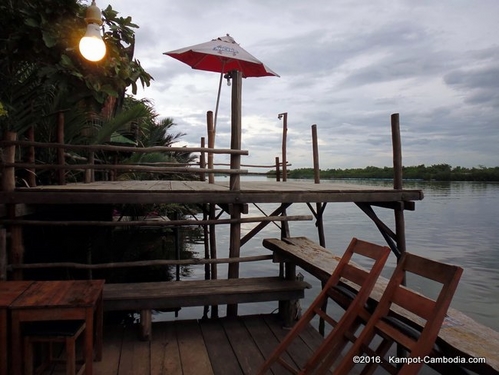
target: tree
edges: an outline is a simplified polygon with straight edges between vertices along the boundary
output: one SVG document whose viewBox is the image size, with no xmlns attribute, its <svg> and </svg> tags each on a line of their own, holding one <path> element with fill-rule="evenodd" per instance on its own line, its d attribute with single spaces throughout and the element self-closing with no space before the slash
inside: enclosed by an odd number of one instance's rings
<svg viewBox="0 0 499 375">
<path fill-rule="evenodd" d="M 131 22 L 131 17 L 119 17 L 117 12 L 109 5 L 103 12 L 105 30 L 104 37 L 108 52 L 104 60 L 97 63 L 87 61 L 80 54 L 77 47 L 79 40 L 85 33 L 86 24 L 84 20 L 85 8 L 78 0 L 7 0 L 0 3 L 0 103 L 8 115 L 0 117 L 0 127 L 4 129 L 21 132 L 51 114 L 53 110 L 75 110 L 100 114 L 104 107 L 106 117 L 115 112 L 124 97 L 125 91 L 129 86 L 135 94 L 138 82 L 148 87 L 152 78 L 142 67 L 139 61 L 133 59 L 134 37 L 133 29 L 139 27 Z"/>
</svg>

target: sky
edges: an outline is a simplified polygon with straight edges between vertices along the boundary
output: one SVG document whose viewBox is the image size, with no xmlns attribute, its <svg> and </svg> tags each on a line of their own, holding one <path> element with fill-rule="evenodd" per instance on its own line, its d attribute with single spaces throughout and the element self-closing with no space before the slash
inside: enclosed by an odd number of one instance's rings
<svg viewBox="0 0 499 375">
<path fill-rule="evenodd" d="M 281 154 L 283 122 L 277 118 L 279 113 L 288 113 L 287 159 L 292 169 L 313 167 L 311 126 L 316 123 L 319 141 L 319 164 L 321 169 L 377 167 L 392 166 L 390 115 L 399 112 L 404 166 L 441 164 L 468 167 L 499 165 L 499 0 L 466 1 L 462 0 L 323 0 L 307 1 L 285 0 L 182 0 L 113 0 L 96 0 L 101 10 L 109 4 L 124 17 L 130 16 L 139 27 L 136 31 L 135 57 L 154 79 L 150 86 L 138 92 L 137 97 L 150 99 L 160 118 L 171 117 L 175 123 L 174 132 L 186 133 L 177 145 L 199 146 L 201 137 L 206 137 L 206 113 L 215 109 L 220 74 L 192 69 L 187 65 L 162 53 L 200 43 L 230 34 L 240 46 L 263 62 L 281 77 L 243 78 L 242 93 L 242 149 L 249 151 L 249 156 L 243 156 L 242 164 L 271 166 Z M 216 148 L 229 148 L 231 88 L 223 82 L 218 113 Z M 215 162 L 226 163 L 229 157 L 216 155 Z"/>
</svg>

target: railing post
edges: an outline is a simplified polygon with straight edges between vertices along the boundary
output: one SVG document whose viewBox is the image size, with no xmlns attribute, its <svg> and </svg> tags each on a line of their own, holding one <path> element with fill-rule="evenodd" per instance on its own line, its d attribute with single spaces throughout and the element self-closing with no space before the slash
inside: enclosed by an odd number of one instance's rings
<svg viewBox="0 0 499 375">
<path fill-rule="evenodd" d="M 200 155 L 200 168 L 205 170 L 206 166 L 205 152 L 201 152 Z M 201 137 L 201 147 L 204 148 L 206 147 L 205 142 L 205 138 L 203 137 Z M 200 173 L 199 177 L 200 181 L 205 181 L 205 173 Z"/>
<path fill-rule="evenodd" d="M 287 124 L 287 112 L 283 112 L 285 113 L 280 113 L 278 116 L 279 119 L 283 118 L 283 127 L 282 146 L 282 179 L 284 182 L 287 181 L 287 133 L 288 129 Z"/>
<path fill-rule="evenodd" d="M 85 177 L 84 182 L 86 183 L 90 183 L 95 181 L 95 170 L 93 169 L 86 169 L 85 172 Z M 95 161 L 95 154 L 93 151 L 89 151 L 88 154 L 88 164 L 90 165 L 94 165 Z"/>
<path fill-rule="evenodd" d="M 15 145 L 10 145 L 3 148 L 3 162 L 6 164 L 12 164 L 12 166 L 4 166 L 3 169 L 1 178 L 2 180 L 2 191 L 9 192 L 14 191 L 15 187 L 15 168 L 13 165 L 15 162 Z M 6 131 L 4 134 L 4 141 L 16 141 L 17 137 L 17 133 Z"/>
<path fill-rule="evenodd" d="M 280 181 L 281 177 L 280 168 L 280 162 L 279 157 L 277 157 L 275 158 L 276 172 L 276 181 Z"/>
<path fill-rule="evenodd" d="M 212 111 L 208 111 L 207 114 L 207 124 L 208 144 L 208 148 L 212 150 L 215 146 L 215 130 L 214 126 L 213 113 Z M 213 169 L 213 160 L 214 156 L 213 153 L 209 152 L 207 157 L 208 169 Z M 214 183 L 214 176 L 213 172 L 208 174 L 209 183 L 212 184 Z"/>
<path fill-rule="evenodd" d="M 27 169 L 28 174 L 27 177 L 27 182 L 30 187 L 32 187 L 36 186 L 36 169 L 30 169 Z M 31 164 L 34 164 L 36 159 L 35 156 L 35 148 L 34 146 L 30 146 L 28 147 L 27 158 L 27 162 Z M 27 137 L 30 142 L 34 142 L 35 141 L 35 137 L 34 126 L 32 126 L 28 129 L 27 136 Z"/>
</svg>

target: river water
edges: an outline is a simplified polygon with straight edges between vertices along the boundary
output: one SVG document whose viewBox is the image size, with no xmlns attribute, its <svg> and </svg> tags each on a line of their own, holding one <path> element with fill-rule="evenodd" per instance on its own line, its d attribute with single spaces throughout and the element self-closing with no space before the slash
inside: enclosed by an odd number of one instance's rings
<svg viewBox="0 0 499 375">
<path fill-rule="evenodd" d="M 424 190 L 424 199 L 416 203 L 416 211 L 405 211 L 407 251 L 437 260 L 458 265 L 465 269 L 451 306 L 481 323 L 499 331 L 499 187 L 499 183 L 404 181 L 404 188 Z M 326 238 L 326 247 L 341 255 L 353 237 L 385 245 L 383 238 L 371 220 L 353 203 L 329 203 L 324 214 L 324 223 Z M 281 236 L 277 225 L 271 224 L 241 248 L 241 255 L 246 256 L 270 253 L 261 244 L 263 238 Z M 240 276 L 263 276 L 276 274 L 276 266 L 269 262 L 241 264 Z M 290 222 L 291 236 L 306 236 L 318 242 L 317 230 L 313 221 L 301 222 Z M 218 257 L 228 256 L 229 231 L 227 225 L 218 225 L 217 230 Z M 269 313 L 275 308 L 275 303 L 239 305 L 239 313 Z M 305 299 L 301 303 L 305 309 L 320 289 L 320 283 L 304 271 L 305 279 L 313 285 L 312 290 L 307 290 Z M 392 187 L 392 181 L 341 180 L 342 183 Z M 375 208 L 377 215 L 393 229 L 394 223 L 392 210 Z M 288 210 L 288 215 L 311 215 L 310 211 L 306 204 L 294 204 Z M 179 318 L 201 317 L 197 309 L 182 309 Z M 392 254 L 383 274 L 386 278 L 390 276 L 396 259 Z M 190 277 L 199 278 L 204 277 L 204 267 L 193 267 Z M 269 215 L 276 205 L 265 204 L 258 206 Z M 256 206 L 250 206 L 249 216 L 263 216 Z M 243 235 L 253 228 L 254 224 L 243 224 Z M 218 267 L 220 278 L 226 274 L 226 264 Z M 205 251 L 200 245 L 193 248 L 201 257 Z M 424 290 L 425 285 L 411 285 L 409 279 L 409 287 Z M 330 183 L 324 180 L 322 184 Z"/>
</svg>

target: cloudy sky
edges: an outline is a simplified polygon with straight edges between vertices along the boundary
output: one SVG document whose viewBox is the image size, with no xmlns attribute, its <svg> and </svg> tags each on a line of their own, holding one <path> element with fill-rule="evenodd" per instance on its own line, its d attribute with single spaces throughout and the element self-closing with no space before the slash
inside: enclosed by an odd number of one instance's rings
<svg viewBox="0 0 499 375">
<path fill-rule="evenodd" d="M 196 70 L 162 53 L 183 47 L 201 43 L 229 33 L 240 45 L 281 76 L 277 77 L 248 78 L 243 80 L 243 146 L 250 154 L 242 163 L 271 165 L 281 152 L 282 122 L 277 116 L 280 112 L 288 112 L 288 160 L 293 168 L 312 167 L 311 124 L 317 124 L 320 146 L 320 165 L 322 169 L 391 165 L 390 114 L 400 113 L 404 165 L 434 164 L 445 163 L 467 167 L 482 165 L 499 166 L 499 0 L 466 1 L 462 0 L 317 0 L 313 1 L 279 0 L 182 0 L 115 0 L 109 4 L 123 16 L 130 16 L 140 28 L 136 30 L 136 57 L 154 78 L 150 87 L 140 91 L 138 96 L 151 99 L 161 117 L 173 117 L 177 131 L 186 133 L 180 144 L 197 146 L 206 132 L 206 112 L 215 108 L 219 77 L 217 73 Z M 230 110 L 230 88 L 223 83 L 219 110 L 216 147 L 229 148 Z M 97 0 L 97 5 L 104 9 L 109 2 Z"/>
</svg>

